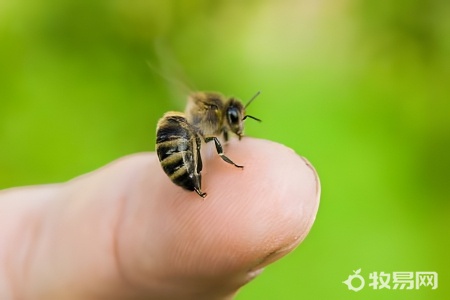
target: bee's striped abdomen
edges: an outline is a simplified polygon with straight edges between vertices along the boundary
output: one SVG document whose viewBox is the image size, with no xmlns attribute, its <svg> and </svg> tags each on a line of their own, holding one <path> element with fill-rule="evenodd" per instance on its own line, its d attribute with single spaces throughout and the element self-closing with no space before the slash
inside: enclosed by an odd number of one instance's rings
<svg viewBox="0 0 450 300">
<path fill-rule="evenodd" d="M 156 151 L 162 167 L 164 171 L 174 183 L 188 190 L 195 191 L 202 197 L 207 195 L 201 192 L 201 176 L 202 164 L 200 154 L 200 146 L 201 141 L 194 127 L 189 124 L 182 113 L 170 112 L 164 115 L 162 119 L 158 122 L 158 127 L 156 137 Z"/>
</svg>

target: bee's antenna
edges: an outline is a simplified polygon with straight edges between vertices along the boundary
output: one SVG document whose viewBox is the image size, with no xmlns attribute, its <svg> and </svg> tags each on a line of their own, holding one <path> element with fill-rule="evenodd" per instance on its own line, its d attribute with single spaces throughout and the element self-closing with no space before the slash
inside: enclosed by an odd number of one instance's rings
<svg viewBox="0 0 450 300">
<path fill-rule="evenodd" d="M 261 122 L 261 119 L 254 117 L 250 115 L 245 115 L 243 119 L 241 120 L 245 120 L 246 118 L 250 118 L 259 122 Z"/>
<path fill-rule="evenodd" d="M 258 91 L 247 103 L 244 107 L 245 108 L 247 108 L 253 101 L 261 92 L 262 91 Z"/>
<path fill-rule="evenodd" d="M 258 91 L 247 103 L 244 107 L 245 110 L 253 101 L 261 92 L 262 91 Z M 260 122 L 262 121 L 258 118 L 254 117 L 250 115 L 245 115 L 242 120 L 243 122 L 246 118 L 250 118 L 259 122 Z"/>
</svg>

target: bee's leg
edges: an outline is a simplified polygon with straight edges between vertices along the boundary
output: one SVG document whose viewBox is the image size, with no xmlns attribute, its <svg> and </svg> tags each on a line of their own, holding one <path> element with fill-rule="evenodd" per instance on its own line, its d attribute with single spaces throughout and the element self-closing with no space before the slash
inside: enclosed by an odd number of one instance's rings
<svg viewBox="0 0 450 300">
<path fill-rule="evenodd" d="M 226 162 L 235 166 L 235 167 L 242 168 L 244 167 L 236 164 L 230 159 L 226 156 L 224 155 L 222 146 L 220 142 L 217 138 L 218 137 L 205 137 L 205 142 L 207 143 L 211 141 L 212 140 L 214 140 L 217 152 L 222 159 Z"/>
<path fill-rule="evenodd" d="M 207 194 L 203 192 L 199 189 L 198 188 L 194 188 L 194 190 L 197 194 L 203 198 L 204 198 L 208 195 Z"/>
<path fill-rule="evenodd" d="M 229 131 L 225 130 L 223 131 L 224 141 L 227 142 L 228 142 L 229 137 L 228 132 Z"/>
</svg>

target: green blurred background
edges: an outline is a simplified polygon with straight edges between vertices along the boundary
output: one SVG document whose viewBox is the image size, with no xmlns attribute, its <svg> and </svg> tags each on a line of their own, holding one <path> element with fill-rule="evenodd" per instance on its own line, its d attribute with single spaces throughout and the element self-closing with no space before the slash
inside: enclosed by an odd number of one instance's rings
<svg viewBox="0 0 450 300">
<path fill-rule="evenodd" d="M 450 175 L 450 2 L 437 0 L 348 1 L 161 1 L 127 0 L 93 1 L 82 0 L 48 1 L 0 0 L 0 188 L 63 181 L 98 168 L 119 157 L 132 153 L 154 150 L 155 126 L 158 119 L 167 110 L 184 110 L 185 92 L 182 82 L 193 89 L 218 91 L 247 100 L 259 89 L 263 92 L 248 110 L 263 123 L 247 122 L 246 134 L 272 140 L 288 145 L 310 160 L 318 170 L 322 184 L 322 199 L 316 222 L 304 243 L 293 253 L 266 269 L 262 275 L 241 290 L 236 299 L 450 299 Z M 422 287 L 418 290 L 374 290 L 368 286 L 369 272 L 391 272 L 405 271 L 436 271 L 439 275 L 438 290 Z M 349 291 L 342 281 L 360 267 L 367 284 L 360 292 Z"/>
</svg>

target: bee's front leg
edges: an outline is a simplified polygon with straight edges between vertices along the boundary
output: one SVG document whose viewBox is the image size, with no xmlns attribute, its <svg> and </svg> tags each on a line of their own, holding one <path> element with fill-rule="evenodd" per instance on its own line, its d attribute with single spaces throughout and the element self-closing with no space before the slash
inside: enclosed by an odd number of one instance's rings
<svg viewBox="0 0 450 300">
<path fill-rule="evenodd" d="M 233 161 L 226 156 L 224 155 L 222 146 L 220 142 L 217 137 L 205 137 L 204 139 L 206 144 L 207 143 L 213 140 L 214 140 L 217 152 L 222 159 L 226 162 L 235 166 L 235 167 L 242 168 L 243 168 L 243 166 L 235 164 Z"/>
<path fill-rule="evenodd" d="M 225 143 L 227 143 L 229 139 L 228 131 L 227 130 L 223 130 L 223 135 Z"/>
</svg>

